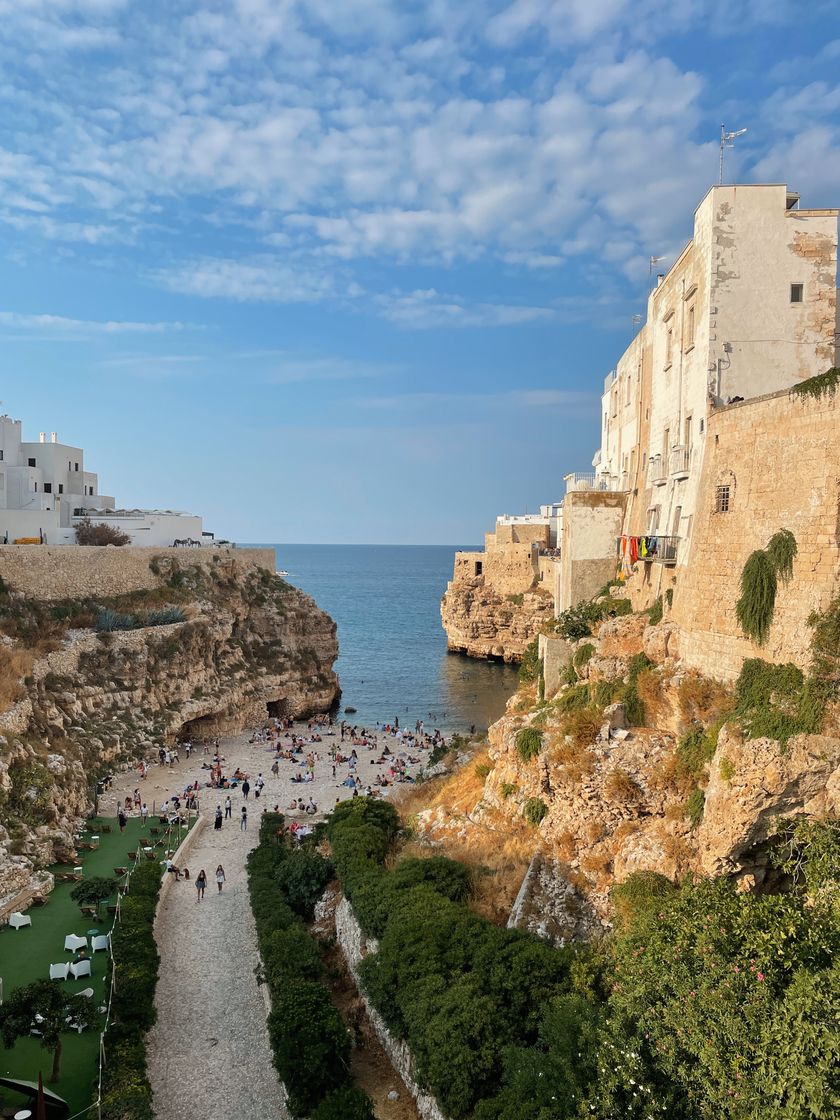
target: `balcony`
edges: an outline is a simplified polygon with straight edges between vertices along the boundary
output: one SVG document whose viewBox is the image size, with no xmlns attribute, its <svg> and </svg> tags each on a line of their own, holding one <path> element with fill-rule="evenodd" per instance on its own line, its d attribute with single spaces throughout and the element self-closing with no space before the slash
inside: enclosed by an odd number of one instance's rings
<svg viewBox="0 0 840 1120">
<path fill-rule="evenodd" d="M 660 486 L 665 484 L 667 480 L 667 471 L 662 455 L 656 455 L 649 458 L 648 471 L 648 486 Z"/>
<path fill-rule="evenodd" d="M 676 536 L 662 536 L 653 534 L 646 539 L 652 542 L 652 546 L 646 556 L 641 557 L 644 561 L 660 563 L 667 565 L 675 565 L 677 561 L 678 547 L 680 538 Z"/>
<path fill-rule="evenodd" d="M 621 476 L 589 472 L 568 474 L 564 478 L 566 485 L 566 493 L 598 491 L 605 492 L 626 492 L 628 488 L 628 479 L 626 473 Z"/>
<path fill-rule="evenodd" d="M 679 447 L 672 449 L 670 457 L 670 472 L 671 476 L 677 479 L 684 479 L 689 476 L 692 452 L 692 447 Z"/>
</svg>

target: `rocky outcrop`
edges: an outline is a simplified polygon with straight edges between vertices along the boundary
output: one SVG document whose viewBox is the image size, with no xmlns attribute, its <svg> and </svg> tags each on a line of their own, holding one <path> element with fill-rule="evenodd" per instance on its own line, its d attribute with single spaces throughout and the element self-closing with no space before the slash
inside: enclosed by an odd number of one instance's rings
<svg viewBox="0 0 840 1120">
<path fill-rule="evenodd" d="M 679 631 L 670 621 L 651 627 L 643 614 L 604 621 L 595 636 L 577 643 L 594 647 L 576 667 L 578 681 L 564 702 L 567 686 L 546 703 L 539 703 L 533 686 L 511 697 L 506 714 L 489 731 L 489 771 L 473 806 L 447 810 L 444 791 L 435 790 L 436 808 L 419 812 L 413 820 L 417 835 L 436 848 L 463 845 L 470 830 L 512 835 L 528 819 L 539 821 L 533 828 L 533 851 L 538 851 L 519 901 L 515 923 L 558 941 L 587 938 L 611 926 L 611 888 L 635 872 L 655 871 L 677 882 L 689 872 L 701 875 L 732 875 L 747 889 L 761 889 L 772 869 L 768 848 L 783 819 L 800 816 L 822 819 L 840 815 L 840 736 L 830 734 L 793 736 L 785 746 L 766 738 L 746 739 L 733 717 L 720 729 L 710 762 L 679 743 L 686 733 L 720 723 L 720 710 L 731 712 L 732 705 L 722 685 L 705 680 L 679 662 Z M 643 700 L 646 726 L 628 726 L 628 704 Z M 523 739 L 524 759 L 516 741 L 526 727 L 539 733 L 539 751 L 534 755 L 534 738 Z M 463 777 L 454 774 L 453 791 L 463 787 Z M 638 654 L 648 659 L 639 676 Z M 633 699 L 627 701 L 633 671 Z"/>
<path fill-rule="evenodd" d="M 340 695 L 333 664 L 338 654 L 335 622 L 308 597 L 266 569 L 227 558 L 214 565 L 160 562 L 149 590 L 133 592 L 125 610 L 149 599 L 158 607 L 169 598 L 182 609 L 186 620 L 172 624 L 102 632 L 87 628 L 67 631 L 57 648 L 38 657 L 23 685 L 26 693 L 0 715 L 0 808 L 5 831 L 0 832 L 0 883 L 4 867 L 43 866 L 72 852 L 77 819 L 90 811 L 98 777 L 119 763 L 154 755 L 159 746 L 186 735 L 194 738 L 239 731 L 280 713 L 298 717 L 329 709 Z M 19 617 L 28 603 L 11 591 L 0 611 Z"/>
<path fill-rule="evenodd" d="M 551 596 L 541 589 L 508 596 L 500 595 L 486 584 L 484 578 L 480 576 L 470 581 L 450 585 L 441 602 L 441 616 L 450 650 L 479 658 L 498 658 L 510 663 L 520 661 L 528 644 L 536 638 L 544 626 L 553 616 L 553 601 Z"/>
</svg>

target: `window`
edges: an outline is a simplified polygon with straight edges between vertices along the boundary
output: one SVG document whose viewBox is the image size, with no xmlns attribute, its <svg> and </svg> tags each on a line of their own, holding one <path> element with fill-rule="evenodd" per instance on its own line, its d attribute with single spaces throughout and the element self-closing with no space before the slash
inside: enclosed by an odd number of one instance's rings
<svg viewBox="0 0 840 1120">
<path fill-rule="evenodd" d="M 63 484 L 59 484 L 58 487 L 58 492 L 59 494 L 63 494 L 64 490 Z"/>
<path fill-rule="evenodd" d="M 791 284 L 790 289 L 790 303 L 803 303 L 804 288 L 804 284 Z"/>
<path fill-rule="evenodd" d="M 476 577 L 481 576 L 483 572 L 483 562 L 477 560 L 475 563 L 475 573 L 474 573 Z"/>
<path fill-rule="evenodd" d="M 673 354 L 673 327 L 669 326 L 667 331 L 666 338 L 665 369 L 669 368 L 672 364 Z"/>
<path fill-rule="evenodd" d="M 690 350 L 694 346 L 695 340 L 695 307 L 693 304 L 688 308 L 686 328 L 686 350 Z"/>
<path fill-rule="evenodd" d="M 648 532 L 651 534 L 655 534 L 658 530 L 659 522 L 661 511 L 661 506 L 657 505 L 648 509 Z"/>
<path fill-rule="evenodd" d="M 36 459 L 34 458 L 28 458 L 28 466 L 32 468 L 36 468 Z"/>
<path fill-rule="evenodd" d="M 77 472 L 79 471 L 79 464 L 77 461 L 74 465 L 74 469 L 76 473 Z"/>
<path fill-rule="evenodd" d="M 52 483 L 44 483 L 43 489 L 44 493 L 48 494 L 52 493 Z"/>
<path fill-rule="evenodd" d="M 715 500 L 715 512 L 718 513 L 730 512 L 730 485 L 720 485 L 716 487 Z"/>
<path fill-rule="evenodd" d="M 3 461 L 4 457 L 4 452 L 1 448 L 0 450 L 0 461 Z"/>
</svg>

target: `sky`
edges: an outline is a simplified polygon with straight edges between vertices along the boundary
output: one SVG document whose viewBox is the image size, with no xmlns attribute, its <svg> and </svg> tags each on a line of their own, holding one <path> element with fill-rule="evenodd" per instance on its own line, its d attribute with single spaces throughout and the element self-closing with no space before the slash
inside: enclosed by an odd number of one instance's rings
<svg viewBox="0 0 840 1120">
<path fill-rule="evenodd" d="M 2 410 L 23 421 L 28 439 L 43 429 L 86 449 L 86 464 L 121 505 L 184 509 L 204 515 L 206 529 L 239 541 L 338 543 L 467 543 L 480 541 L 499 513 L 523 512 L 562 497 L 564 473 L 589 469 L 599 436 L 599 393 L 644 311 L 651 254 L 671 262 L 691 235 L 693 209 L 717 178 L 720 124 L 749 130 L 728 155 L 727 181 L 786 182 L 812 207 L 840 202 L 840 10 L 834 2 L 778 0 L 0 0 L 0 341 Z"/>
</svg>

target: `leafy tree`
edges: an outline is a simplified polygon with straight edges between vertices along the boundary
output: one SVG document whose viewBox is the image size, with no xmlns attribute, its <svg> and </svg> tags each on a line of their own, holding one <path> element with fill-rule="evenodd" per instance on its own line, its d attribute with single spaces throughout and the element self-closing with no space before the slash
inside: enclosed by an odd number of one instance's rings
<svg viewBox="0 0 840 1120">
<path fill-rule="evenodd" d="M 0 1035 L 6 1048 L 11 1048 L 19 1039 L 28 1038 L 33 1027 L 40 1031 L 40 1044 L 54 1054 L 50 1082 L 57 1082 L 59 1078 L 62 1047 L 61 1035 L 71 1029 L 68 1019 L 86 1028 L 94 1027 L 99 1018 L 99 1013 L 92 1001 L 67 992 L 56 980 L 40 980 L 14 990 L 0 1009 Z"/>
<path fill-rule="evenodd" d="M 113 897 L 117 890 L 118 882 L 115 878 L 100 876 L 85 880 L 71 890 L 70 897 L 80 905 L 95 905 L 98 911 L 102 902 Z"/>
<path fill-rule="evenodd" d="M 277 879 L 280 888 L 288 904 L 297 914 L 305 919 L 311 918 L 316 904 L 333 875 L 332 864 L 316 852 L 308 850 L 292 851 L 279 867 Z"/>
<path fill-rule="evenodd" d="M 122 546 L 130 544 L 130 536 L 115 527 L 103 522 L 95 523 L 91 522 L 90 518 L 84 518 L 76 524 L 75 532 L 77 544 L 103 546 L 109 545 Z"/>
<path fill-rule="evenodd" d="M 330 1092 L 313 1113 L 312 1120 L 375 1120 L 375 1114 L 370 1100 L 365 1093 L 354 1087 L 349 1086 Z"/>
</svg>

